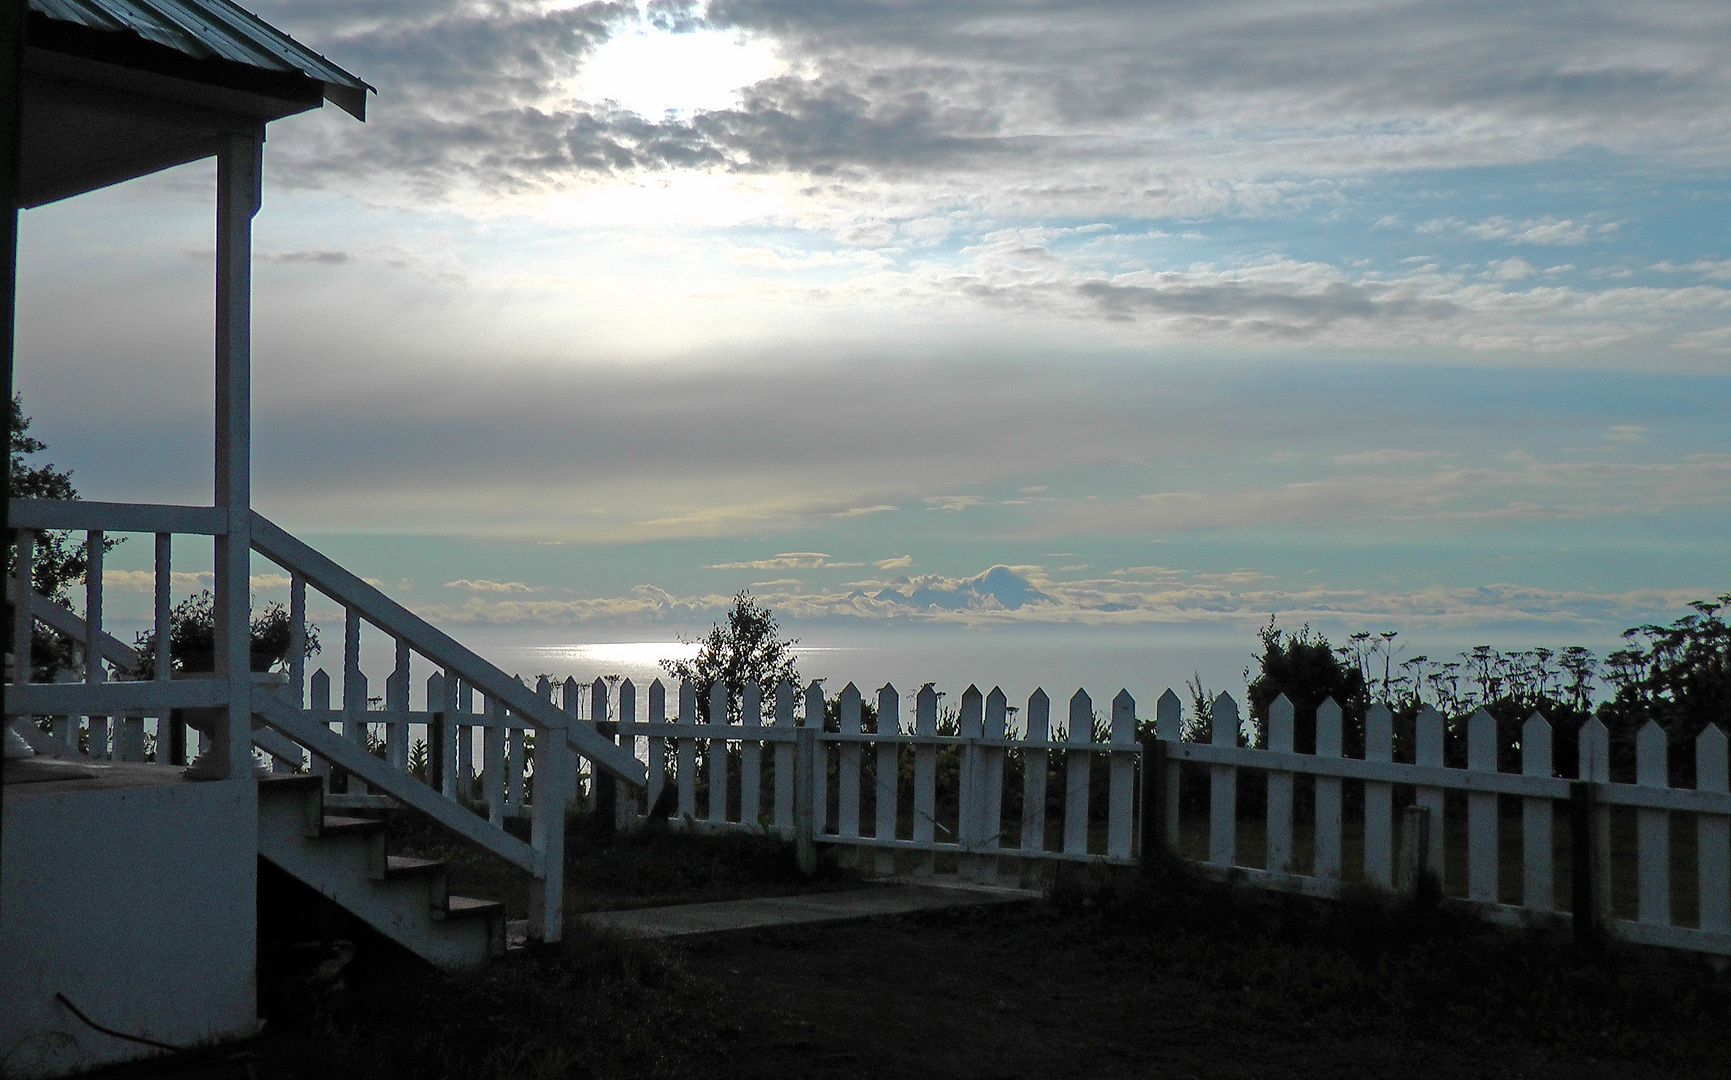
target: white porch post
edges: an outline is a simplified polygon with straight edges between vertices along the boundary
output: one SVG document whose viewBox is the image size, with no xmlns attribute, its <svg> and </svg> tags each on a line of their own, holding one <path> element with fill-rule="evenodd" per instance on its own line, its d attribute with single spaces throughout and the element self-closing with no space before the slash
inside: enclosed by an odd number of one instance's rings
<svg viewBox="0 0 1731 1080">
<path fill-rule="evenodd" d="M 228 510 L 227 533 L 215 539 L 215 673 L 228 682 L 228 718 L 217 729 L 217 756 L 230 779 L 249 778 L 254 774 L 251 741 L 250 608 L 250 303 L 251 223 L 261 204 L 263 126 L 249 133 L 227 135 L 217 157 L 216 343 L 215 354 L 215 506 Z"/>
</svg>

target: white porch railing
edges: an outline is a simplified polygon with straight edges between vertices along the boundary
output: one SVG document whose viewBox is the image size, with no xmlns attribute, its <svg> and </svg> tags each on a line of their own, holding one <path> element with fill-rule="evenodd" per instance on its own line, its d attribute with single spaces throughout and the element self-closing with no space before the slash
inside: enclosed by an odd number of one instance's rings
<svg viewBox="0 0 1731 1080">
<path fill-rule="evenodd" d="M 554 705 L 545 686 L 538 695 L 358 578 L 255 513 L 248 528 L 252 548 L 289 573 L 291 639 L 286 687 L 253 689 L 246 709 L 257 730 L 239 733 L 272 753 L 281 768 L 301 765 L 303 747 L 327 776 L 334 765 L 381 795 L 415 808 L 530 873 L 535 883 L 530 896 L 530 935 L 551 942 L 562 936 L 564 810 L 576 773 L 576 755 L 628 785 L 643 785 L 645 770 L 630 754 Z M 235 682 L 217 678 L 173 678 L 169 658 L 173 534 L 224 535 L 228 513 L 206 508 L 67 501 L 13 500 L 10 520 L 19 533 L 18 556 L 9 591 L 15 602 L 14 641 L 28 642 L 37 621 L 74 640 L 81 654 L 82 681 L 51 684 L 30 683 L 28 663 L 15 663 L 6 697 L 7 716 L 54 716 L 54 740 L 69 751 L 83 743 L 93 756 L 143 760 L 146 718 L 155 718 L 159 761 L 169 761 L 176 710 L 228 707 Z M 510 784 L 483 792 L 491 813 L 484 819 L 458 801 L 453 769 L 444 769 L 448 781 L 434 788 L 407 773 L 406 734 L 412 722 L 445 732 L 454 751 L 458 721 L 477 692 L 486 697 L 488 732 L 510 733 L 515 766 Z M 155 679 L 135 681 L 136 652 L 103 631 L 103 540 L 117 531 L 155 534 Z M 36 595 L 30 587 L 36 534 L 47 529 L 84 531 L 90 563 L 82 618 Z M 342 706 L 330 709 L 328 677 L 317 671 L 305 693 L 304 647 L 308 586 L 342 607 L 345 616 Z M 362 622 L 390 635 L 396 659 L 383 714 L 370 710 L 359 660 Z M 417 654 L 436 668 L 428 709 L 415 714 L 408 709 L 412 657 Z M 532 814 L 531 839 L 526 844 L 503 829 L 504 809 L 513 803 Z M 368 725 L 382 721 L 392 733 L 384 760 L 371 754 L 365 744 Z M 536 749 L 532 781 L 543 797 L 532 807 L 523 798 L 529 737 Z M 502 768 L 487 773 L 498 782 Z"/>
</svg>

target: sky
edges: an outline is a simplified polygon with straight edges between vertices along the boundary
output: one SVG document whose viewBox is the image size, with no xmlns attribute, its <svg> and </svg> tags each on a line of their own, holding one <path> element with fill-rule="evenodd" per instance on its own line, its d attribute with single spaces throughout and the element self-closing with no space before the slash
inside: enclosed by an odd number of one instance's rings
<svg viewBox="0 0 1731 1080">
<path fill-rule="evenodd" d="M 461 638 L 497 647 L 662 640 L 701 631 L 748 588 L 810 644 L 905 642 L 974 658 L 1103 655 L 1209 648 L 1218 681 L 1236 672 L 1268 617 L 1329 632 L 1398 630 L 1415 650 L 1615 644 L 1625 626 L 1676 618 L 1689 600 L 1731 591 L 1731 107 L 1731 6 L 1715 2 L 885 3 L 821 0 L 612 3 L 272 0 L 256 12 L 379 88 L 363 125 L 333 107 L 272 125 L 255 244 L 254 506 Z M 40 436 L 90 499 L 209 502 L 213 169 L 208 161 L 23 214 L 17 383 Z M 147 541 L 116 550 L 113 584 L 146 596 Z M 261 563 L 260 598 L 282 591 Z"/>
</svg>

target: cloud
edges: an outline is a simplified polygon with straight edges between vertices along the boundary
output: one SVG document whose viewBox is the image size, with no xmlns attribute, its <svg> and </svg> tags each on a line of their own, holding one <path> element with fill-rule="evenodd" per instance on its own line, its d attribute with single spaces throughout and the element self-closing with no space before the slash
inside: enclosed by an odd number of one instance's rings
<svg viewBox="0 0 1731 1080">
<path fill-rule="evenodd" d="M 924 496 L 922 500 L 928 504 L 928 509 L 933 509 L 954 512 L 961 511 L 984 504 L 984 496 L 972 495 L 943 495 L 941 496 Z"/>
<path fill-rule="evenodd" d="M 1681 265 L 1676 264 L 1668 260 L 1655 264 L 1650 268 L 1655 271 L 1667 273 L 1690 273 L 1717 280 L 1731 280 L 1731 260 L 1708 260 L 1704 259 Z"/>
<path fill-rule="evenodd" d="M 443 583 L 444 587 L 476 593 L 515 594 L 531 594 L 545 591 L 545 587 L 535 586 L 520 582 L 504 582 L 487 579 L 459 579 Z"/>
<path fill-rule="evenodd" d="M 1606 437 L 1608 442 L 1631 443 L 1645 442 L 1647 429 L 1644 425 L 1628 424 L 1611 425 L 1607 432 Z"/>
<path fill-rule="evenodd" d="M 902 569 L 911 566 L 914 562 L 912 555 L 901 555 L 876 561 L 873 565 L 879 570 Z"/>
<path fill-rule="evenodd" d="M 1593 224 L 1566 219 L 1544 218 L 1519 221 L 1500 216 L 1469 223 L 1458 219 L 1434 219 L 1415 227 L 1415 231 L 1424 234 L 1455 232 L 1483 240 L 1501 240 L 1517 244 L 1550 245 L 1578 245 L 1592 238 L 1603 238 L 1615 234 L 1620 227 L 1614 223 Z M 1493 268 L 1503 265 L 1505 273 L 1516 264 L 1530 272 L 1532 268 L 1519 259 L 1510 259 L 1501 264 L 1493 263 Z"/>
<path fill-rule="evenodd" d="M 1017 610 L 1027 605 L 1049 601 L 1050 597 L 1036 589 L 1025 577 L 1009 567 L 997 565 L 974 577 L 958 580 L 927 576 L 914 579 L 902 588 L 885 588 L 874 594 L 873 599 L 920 609 L 937 609 L 950 611 Z"/>
<path fill-rule="evenodd" d="M 1386 448 L 1382 449 L 1331 456 L 1330 460 L 1336 464 L 1349 465 L 1363 465 L 1394 464 L 1434 460 L 1438 458 L 1450 456 L 1449 452 L 1432 450 L 1427 451 Z"/>
<path fill-rule="evenodd" d="M 767 559 L 711 564 L 707 569 L 724 570 L 749 569 L 756 570 L 842 568 L 855 568 L 865 566 L 865 562 L 853 562 L 835 561 L 827 554 L 811 552 L 787 552 Z"/>
</svg>

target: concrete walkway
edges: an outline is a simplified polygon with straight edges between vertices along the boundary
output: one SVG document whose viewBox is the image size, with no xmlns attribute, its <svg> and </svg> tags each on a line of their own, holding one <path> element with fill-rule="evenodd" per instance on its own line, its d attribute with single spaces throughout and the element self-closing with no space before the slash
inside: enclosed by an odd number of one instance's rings
<svg viewBox="0 0 1731 1080">
<path fill-rule="evenodd" d="M 972 884 L 940 878 L 885 878 L 882 886 L 846 891 L 585 914 L 579 918 L 586 924 L 643 937 L 672 937 L 759 928 L 831 923 L 951 908 L 1032 901 L 1041 898 L 1038 891 Z"/>
</svg>

